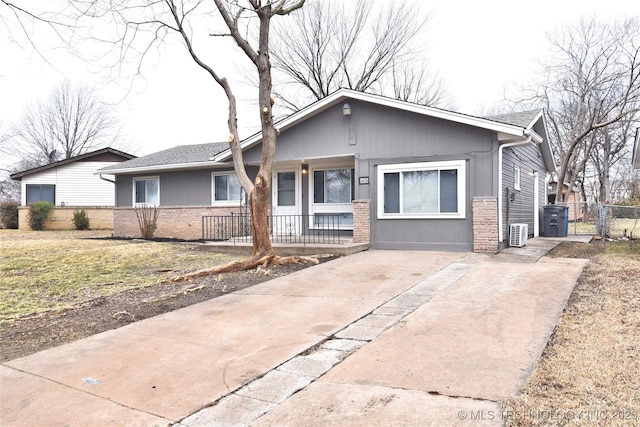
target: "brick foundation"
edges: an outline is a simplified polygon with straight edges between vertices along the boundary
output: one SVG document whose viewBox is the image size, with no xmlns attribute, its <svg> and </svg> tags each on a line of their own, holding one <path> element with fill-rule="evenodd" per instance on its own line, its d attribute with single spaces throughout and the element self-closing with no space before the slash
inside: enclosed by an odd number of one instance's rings
<svg viewBox="0 0 640 427">
<path fill-rule="evenodd" d="M 75 226 L 72 220 L 74 211 L 79 210 L 85 210 L 89 219 L 89 226 L 91 230 L 106 229 L 113 229 L 113 207 L 110 207 L 56 206 L 52 212 L 50 218 L 45 222 L 44 227 L 47 230 L 74 230 Z M 19 209 L 19 230 L 30 230 L 29 219 L 29 206 L 21 206 Z"/>
<path fill-rule="evenodd" d="M 485 253 L 496 253 L 498 250 L 498 231 L 497 198 L 491 197 L 478 197 L 474 198 L 472 207 L 473 213 L 473 244 L 474 252 Z"/>
<path fill-rule="evenodd" d="M 353 210 L 353 243 L 363 243 L 370 244 L 370 200 L 355 200 L 352 202 Z"/>
<path fill-rule="evenodd" d="M 202 238 L 202 217 L 210 215 L 227 215 L 232 212 L 239 213 L 240 207 L 225 207 L 197 206 L 195 207 L 160 207 L 157 222 L 157 228 L 154 234 L 155 238 L 169 238 L 189 240 L 198 240 Z M 126 208 L 115 208 L 113 212 L 114 222 L 113 237 L 141 238 L 141 234 L 138 223 L 135 211 L 132 207 Z"/>
</svg>

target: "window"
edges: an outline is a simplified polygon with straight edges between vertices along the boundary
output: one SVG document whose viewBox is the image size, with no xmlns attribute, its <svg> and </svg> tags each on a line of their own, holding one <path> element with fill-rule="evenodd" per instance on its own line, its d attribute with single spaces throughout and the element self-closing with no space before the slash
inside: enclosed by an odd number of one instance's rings
<svg viewBox="0 0 640 427">
<path fill-rule="evenodd" d="M 142 204 L 153 205 L 159 205 L 159 177 L 146 177 L 144 178 L 134 178 L 134 205 Z"/>
<path fill-rule="evenodd" d="M 465 218 L 465 161 L 447 161 L 443 162 L 385 165 L 378 166 L 378 218 Z"/>
<path fill-rule="evenodd" d="M 46 201 L 51 203 L 55 205 L 55 185 L 36 184 L 26 184 L 26 201 L 27 205 L 40 201 Z"/>
<path fill-rule="evenodd" d="M 514 190 L 520 190 L 521 188 L 520 182 L 521 180 L 520 167 L 518 166 L 514 166 L 513 175 L 513 184 Z"/>
<path fill-rule="evenodd" d="M 214 203 L 233 202 L 240 202 L 242 195 L 241 187 L 237 176 L 233 174 L 217 174 L 213 176 L 213 199 Z"/>
<path fill-rule="evenodd" d="M 329 169 L 327 170 L 318 170 L 314 171 L 314 203 L 321 204 L 350 203 L 353 199 L 353 169 Z"/>
<path fill-rule="evenodd" d="M 314 228 L 331 228 L 336 227 L 340 229 L 353 229 L 353 208 L 351 204 L 354 196 L 354 169 L 347 167 L 339 167 L 333 166 L 332 168 L 313 169 L 313 178 L 310 183 L 310 189 L 313 193 L 313 203 L 310 209 L 310 213 L 314 215 L 312 224 L 310 226 Z"/>
</svg>

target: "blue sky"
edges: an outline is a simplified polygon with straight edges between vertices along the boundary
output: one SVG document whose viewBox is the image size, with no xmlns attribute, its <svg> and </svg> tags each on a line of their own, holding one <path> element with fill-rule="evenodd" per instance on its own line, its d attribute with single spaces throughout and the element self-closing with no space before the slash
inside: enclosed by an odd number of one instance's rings
<svg viewBox="0 0 640 427">
<path fill-rule="evenodd" d="M 226 99 L 221 89 L 187 57 L 184 48 L 175 42 L 155 53 L 143 70 L 144 79 L 138 79 L 132 89 L 130 77 L 106 79 L 104 71 L 91 62 L 85 62 L 50 43 L 51 37 L 44 29 L 27 30 L 41 49 L 41 55 L 26 46 L 20 33 L 6 19 L 4 28 L 0 20 L 0 47 L 3 59 L 0 63 L 0 120 L 6 125 L 18 119 L 29 102 L 45 98 L 53 87 L 64 78 L 89 84 L 99 89 L 100 96 L 111 103 L 123 123 L 123 136 L 137 148 L 136 154 L 142 155 L 177 145 L 227 140 L 226 116 Z M 580 16 L 595 14 L 604 18 L 622 17 L 640 13 L 640 9 L 635 2 L 611 0 L 606 2 L 589 0 L 520 2 L 489 0 L 481 2 L 436 0 L 419 2 L 425 11 L 433 11 L 433 17 L 421 38 L 428 49 L 433 69 L 437 71 L 452 94 L 459 111 L 481 115 L 504 97 L 505 91 L 517 83 L 528 81 L 548 47 L 546 34 L 556 28 L 576 21 Z M 253 116 L 257 116 L 250 101 L 254 90 L 236 83 L 235 88 L 241 101 L 239 120 L 242 137 L 255 131 Z M 239 52 L 225 49 L 224 74 L 234 77 L 244 63 Z M 17 45 L 8 34 L 10 30 L 22 43 Z M 90 51 L 92 47 L 79 45 L 78 50 Z M 16 4 L 30 4 L 27 0 Z"/>
</svg>

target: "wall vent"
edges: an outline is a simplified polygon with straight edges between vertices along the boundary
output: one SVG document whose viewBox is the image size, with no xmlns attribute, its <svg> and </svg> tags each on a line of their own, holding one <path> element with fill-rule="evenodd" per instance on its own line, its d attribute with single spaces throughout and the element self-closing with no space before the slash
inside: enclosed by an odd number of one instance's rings
<svg viewBox="0 0 640 427">
<path fill-rule="evenodd" d="M 514 224 L 510 224 L 509 242 L 509 246 L 514 247 L 521 247 L 525 246 L 527 242 L 528 232 L 528 224 L 524 223 L 516 223 Z"/>
</svg>

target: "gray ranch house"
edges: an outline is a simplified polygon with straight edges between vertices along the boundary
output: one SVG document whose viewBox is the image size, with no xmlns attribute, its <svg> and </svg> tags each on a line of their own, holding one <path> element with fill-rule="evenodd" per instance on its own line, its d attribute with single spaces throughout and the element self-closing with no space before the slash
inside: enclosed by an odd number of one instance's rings
<svg viewBox="0 0 640 427">
<path fill-rule="evenodd" d="M 302 225 L 286 232 L 303 233 L 336 222 L 342 235 L 374 248 L 429 250 L 496 252 L 514 243 L 511 234 L 518 234 L 515 245 L 523 244 L 521 239 L 539 235 L 542 207 L 546 202 L 548 177 L 555 167 L 541 110 L 481 118 L 346 89 L 342 89 L 280 121 L 272 185 L 272 217 L 299 216 L 305 219 Z M 134 209 L 135 204 L 151 204 L 159 206 L 157 238 L 203 239 L 203 217 L 241 214 L 246 208 L 242 201 L 243 195 L 233 171 L 231 154 L 227 143 L 179 146 L 101 169 L 100 173 L 114 174 L 116 178 L 116 196 L 114 214 L 114 236 L 135 237 L 140 235 Z M 257 172 L 261 154 L 261 134 L 255 134 L 242 142 L 245 163 L 250 175 Z M 282 232 L 273 220 L 273 234 Z"/>
</svg>

